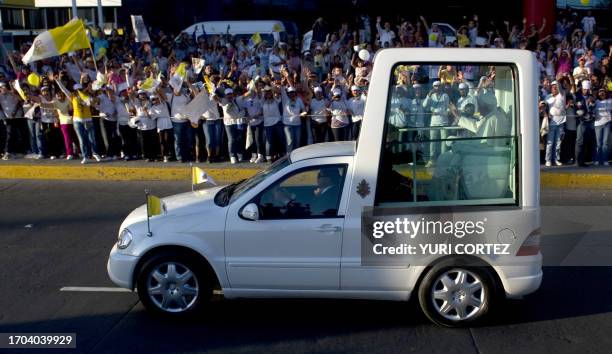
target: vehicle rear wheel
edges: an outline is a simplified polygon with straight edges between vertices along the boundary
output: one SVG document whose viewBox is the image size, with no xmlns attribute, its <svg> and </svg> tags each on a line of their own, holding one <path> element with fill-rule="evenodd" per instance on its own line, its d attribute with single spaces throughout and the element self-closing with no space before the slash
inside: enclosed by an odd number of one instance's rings
<svg viewBox="0 0 612 354">
<path fill-rule="evenodd" d="M 461 327 L 471 325 L 483 319 L 487 314 L 496 295 L 495 280 L 490 268 L 485 266 L 466 266 L 458 265 L 456 261 L 451 260 L 440 263 L 432 267 L 422 280 L 418 292 L 419 303 L 425 315 L 433 322 L 441 326 L 454 327 Z"/>
<path fill-rule="evenodd" d="M 165 254 L 161 253 L 152 257 L 142 267 L 137 280 L 137 288 L 140 300 L 147 309 L 159 314 L 170 316 L 181 316 L 193 314 L 199 310 L 203 304 L 209 301 L 212 295 L 212 284 L 200 262 L 191 255 L 178 253 Z"/>
</svg>

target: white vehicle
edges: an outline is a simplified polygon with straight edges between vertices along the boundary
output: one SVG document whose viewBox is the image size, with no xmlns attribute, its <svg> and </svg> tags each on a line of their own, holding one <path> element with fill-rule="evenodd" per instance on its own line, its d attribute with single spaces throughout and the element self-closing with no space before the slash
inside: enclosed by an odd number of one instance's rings
<svg viewBox="0 0 612 354">
<path fill-rule="evenodd" d="M 181 194 L 164 199 L 165 213 L 150 219 L 151 236 L 147 236 L 146 206 L 137 207 L 123 222 L 108 261 L 108 274 L 117 285 L 137 291 L 143 304 L 152 311 L 173 315 L 192 313 L 204 304 L 214 289 L 221 289 L 225 298 L 338 298 L 407 301 L 414 294 L 428 318 L 443 326 L 463 326 L 480 319 L 494 307 L 498 298 L 518 298 L 539 289 L 542 277 L 542 256 L 539 250 L 540 227 L 537 104 L 537 67 L 534 55 L 528 51 L 495 49 L 401 49 L 380 50 L 375 63 L 359 141 L 317 144 L 298 149 L 248 180 L 230 185 Z M 468 253 L 469 246 L 451 255 L 433 252 L 399 265 L 376 253 L 383 247 L 371 247 L 368 220 L 363 216 L 377 213 L 410 221 L 451 220 L 457 229 L 479 219 L 484 227 L 479 237 L 487 244 L 510 245 L 511 253 Z M 458 93 L 457 108 L 461 115 L 442 123 L 439 118 L 448 112 L 448 107 L 431 106 L 432 97 L 444 96 L 438 91 L 427 94 L 429 83 L 406 90 L 395 85 L 402 71 L 430 65 L 449 65 L 482 73 L 481 85 L 474 83 L 471 94 Z M 469 110 L 475 101 L 479 106 L 474 117 Z M 425 115 L 425 124 L 419 124 L 418 114 Z"/>
<path fill-rule="evenodd" d="M 224 35 L 228 33 L 234 37 L 241 38 L 250 39 L 253 34 L 259 33 L 262 39 L 270 46 L 279 41 L 283 42 L 287 42 L 287 34 L 283 22 L 279 21 L 208 21 L 196 23 L 183 30 L 182 33 L 186 33 L 191 37 L 195 31 L 196 38 L 203 35 L 205 30 L 206 35 Z"/>
<path fill-rule="evenodd" d="M 447 23 L 440 23 L 436 22 L 431 25 L 437 25 L 441 33 L 443 33 L 446 39 L 446 44 L 455 42 L 457 38 L 457 30 L 451 25 Z M 476 45 L 480 46 L 484 46 L 488 40 L 484 37 L 478 36 L 476 40 Z"/>
</svg>

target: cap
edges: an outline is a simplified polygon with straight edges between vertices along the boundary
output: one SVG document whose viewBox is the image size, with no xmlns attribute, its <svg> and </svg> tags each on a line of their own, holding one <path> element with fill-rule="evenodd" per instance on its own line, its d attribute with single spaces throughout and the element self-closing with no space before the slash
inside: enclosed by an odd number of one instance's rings
<svg viewBox="0 0 612 354">
<path fill-rule="evenodd" d="M 234 93 L 233 89 L 229 88 L 227 88 L 226 90 L 225 88 L 224 94 L 227 95 L 232 94 Z"/>
<path fill-rule="evenodd" d="M 433 86 L 440 86 L 441 84 L 441 82 L 439 81 L 434 81 L 432 85 Z"/>
<path fill-rule="evenodd" d="M 419 88 L 423 87 L 421 86 L 423 85 L 417 83 L 412 86 L 414 89 Z"/>
<path fill-rule="evenodd" d="M 50 88 L 48 86 L 44 86 L 39 90 L 44 91 L 48 91 Z"/>
<path fill-rule="evenodd" d="M 137 93 L 137 95 L 145 95 L 146 93 L 146 91 L 145 91 L 141 89 L 142 90 L 138 90 Z"/>
<path fill-rule="evenodd" d="M 351 87 L 351 91 L 360 91 L 360 87 L 359 87 L 355 85 L 354 85 L 352 86 Z"/>
<path fill-rule="evenodd" d="M 588 80 L 582 81 L 582 85 L 581 83 L 582 89 L 588 90 L 591 89 L 591 82 Z"/>
<path fill-rule="evenodd" d="M 296 91 L 295 87 L 291 86 L 287 88 L 287 92 L 289 93 L 296 92 Z"/>
<path fill-rule="evenodd" d="M 319 46 L 316 46 L 315 50 L 322 50 L 323 49 L 322 46 L 318 45 Z"/>
<path fill-rule="evenodd" d="M 332 93 L 333 96 L 340 96 L 342 92 L 341 91 L 341 90 L 337 88 L 333 90 Z"/>
<path fill-rule="evenodd" d="M 459 89 L 462 90 L 467 89 L 470 87 L 465 83 L 460 83 L 459 85 Z"/>
<path fill-rule="evenodd" d="M 324 90 L 320 87 L 315 87 L 314 90 L 315 93 L 322 93 L 323 91 Z"/>
<path fill-rule="evenodd" d="M 82 85 L 78 84 L 74 84 L 73 86 L 73 90 L 78 90 L 82 89 Z"/>
<path fill-rule="evenodd" d="M 558 81 L 554 80 L 556 81 L 551 82 L 551 86 L 554 86 L 552 85 L 557 86 L 558 86 L 559 82 L 558 84 Z"/>
<path fill-rule="evenodd" d="M 149 98 L 151 100 L 160 98 L 156 95 L 150 95 Z"/>
</svg>

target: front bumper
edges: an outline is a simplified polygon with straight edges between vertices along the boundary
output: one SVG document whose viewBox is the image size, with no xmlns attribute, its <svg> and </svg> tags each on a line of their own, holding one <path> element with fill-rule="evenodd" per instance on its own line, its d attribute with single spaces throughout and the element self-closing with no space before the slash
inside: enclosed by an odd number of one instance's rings
<svg viewBox="0 0 612 354">
<path fill-rule="evenodd" d="M 119 253 L 115 245 L 111 251 L 107 264 L 107 271 L 111 280 L 117 285 L 123 288 L 127 288 L 133 290 L 135 286 L 133 283 L 133 273 L 139 259 L 138 257 Z"/>
</svg>

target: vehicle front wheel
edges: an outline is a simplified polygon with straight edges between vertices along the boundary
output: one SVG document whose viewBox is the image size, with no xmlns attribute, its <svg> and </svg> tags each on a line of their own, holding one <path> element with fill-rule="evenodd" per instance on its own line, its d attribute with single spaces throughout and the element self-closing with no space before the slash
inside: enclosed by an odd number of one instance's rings
<svg viewBox="0 0 612 354">
<path fill-rule="evenodd" d="M 145 263 L 141 269 L 137 281 L 137 289 L 140 300 L 147 309 L 159 314 L 170 316 L 182 316 L 196 313 L 204 303 L 208 302 L 212 295 L 212 285 L 206 274 L 204 268 L 197 259 L 187 254 L 176 253 L 168 254 L 162 253 L 154 256 Z"/>
<path fill-rule="evenodd" d="M 453 261 L 444 261 L 432 267 L 422 280 L 418 292 L 419 303 L 425 315 L 433 322 L 439 325 L 449 327 L 461 327 L 470 325 L 483 319 L 487 314 L 496 295 L 496 291 L 494 277 L 489 268 L 484 266 L 462 266 Z"/>
</svg>

